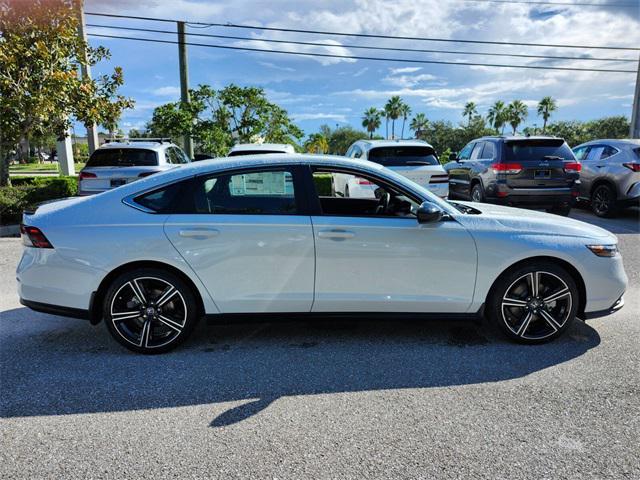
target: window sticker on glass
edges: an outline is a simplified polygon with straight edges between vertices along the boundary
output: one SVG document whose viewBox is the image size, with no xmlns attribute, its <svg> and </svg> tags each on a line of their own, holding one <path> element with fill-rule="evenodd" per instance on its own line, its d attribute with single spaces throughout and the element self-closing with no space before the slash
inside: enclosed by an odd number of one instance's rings
<svg viewBox="0 0 640 480">
<path fill-rule="evenodd" d="M 231 177 L 230 194 L 234 196 L 261 195 L 266 195 L 293 196 L 293 185 L 291 172 L 257 172 L 252 174 L 235 175 Z"/>
</svg>

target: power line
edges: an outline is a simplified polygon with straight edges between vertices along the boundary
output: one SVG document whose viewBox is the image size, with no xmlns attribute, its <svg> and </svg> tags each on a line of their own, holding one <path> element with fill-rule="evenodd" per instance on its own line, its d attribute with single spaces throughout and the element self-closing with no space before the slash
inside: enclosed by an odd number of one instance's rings
<svg viewBox="0 0 640 480">
<path fill-rule="evenodd" d="M 315 46 L 320 47 L 341 47 L 353 49 L 360 49 L 384 51 L 395 51 L 421 53 L 433 53 L 467 55 L 530 58 L 561 60 L 578 60 L 597 61 L 620 62 L 630 62 L 637 63 L 636 59 L 613 58 L 591 57 L 560 56 L 508 53 L 460 51 L 429 49 L 420 49 L 393 47 L 367 46 L 363 45 L 345 44 L 333 45 L 324 43 L 274 39 L 245 37 L 228 35 L 211 34 L 207 34 L 191 32 L 190 36 L 258 42 Z M 87 24 L 88 27 L 104 28 L 167 34 L 175 35 L 176 31 L 106 25 Z"/>
<path fill-rule="evenodd" d="M 478 44 L 540 47 L 561 48 L 599 49 L 604 50 L 640 51 L 640 47 L 602 46 L 584 45 L 551 44 L 516 42 L 471 40 L 461 39 L 453 39 L 422 37 L 400 36 L 395 36 L 376 34 L 353 33 L 286 28 L 255 26 L 257 25 L 244 25 L 228 23 L 185 22 L 190 26 L 201 26 L 202 28 L 215 27 L 236 28 L 257 30 L 312 34 L 366 38 L 376 38 L 398 40 L 431 41 L 440 42 Z M 91 12 L 85 12 L 86 15 L 152 21 L 176 23 L 180 20 L 166 19 L 161 18 Z"/>
<path fill-rule="evenodd" d="M 223 49 L 295 55 L 300 56 L 347 59 L 379 61 L 403 63 L 426 64 L 456 65 L 527 69 L 575 71 L 615 73 L 636 73 L 636 70 L 606 69 L 594 69 L 574 67 L 558 67 L 534 65 L 519 65 L 464 62 L 456 62 L 433 60 L 404 59 L 360 56 L 319 53 L 298 52 L 279 50 L 274 50 L 223 45 L 215 45 L 189 42 L 185 42 L 186 45 Z M 119 39 L 159 43 L 172 44 L 180 44 L 176 41 L 111 35 L 93 33 L 88 35 L 94 37 Z"/>
</svg>

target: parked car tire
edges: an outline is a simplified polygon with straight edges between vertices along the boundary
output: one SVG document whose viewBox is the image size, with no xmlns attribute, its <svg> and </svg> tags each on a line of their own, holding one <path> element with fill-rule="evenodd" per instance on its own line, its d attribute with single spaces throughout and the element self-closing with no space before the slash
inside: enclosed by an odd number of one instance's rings
<svg viewBox="0 0 640 480">
<path fill-rule="evenodd" d="M 471 191 L 471 201 L 479 203 L 483 203 L 485 200 L 484 192 L 481 184 L 480 183 L 476 183 L 473 187 Z"/>
<path fill-rule="evenodd" d="M 576 316 L 579 300 L 578 289 L 571 275 L 563 268 L 552 262 L 539 261 L 525 264 L 507 272 L 498 278 L 492 290 L 487 311 L 491 321 L 509 338 L 517 342 L 527 344 L 537 344 L 553 340 L 563 334 L 569 327 Z"/>
<path fill-rule="evenodd" d="M 591 198 L 591 209 L 598 217 L 611 217 L 615 216 L 617 212 L 616 203 L 616 195 L 613 189 L 608 184 L 600 184 L 592 191 Z"/>
<path fill-rule="evenodd" d="M 190 335 L 198 320 L 198 305 L 190 287 L 178 277 L 164 270 L 152 268 L 141 268 L 124 273 L 116 278 L 109 287 L 105 296 L 103 315 L 107 328 L 112 336 L 121 344 L 130 350 L 140 353 L 151 354 L 166 352 L 176 347 Z"/>
<path fill-rule="evenodd" d="M 549 213 L 550 213 L 562 216 L 567 216 L 570 214 L 572 206 L 568 205 L 557 205 L 547 209 L 548 214 Z"/>
</svg>

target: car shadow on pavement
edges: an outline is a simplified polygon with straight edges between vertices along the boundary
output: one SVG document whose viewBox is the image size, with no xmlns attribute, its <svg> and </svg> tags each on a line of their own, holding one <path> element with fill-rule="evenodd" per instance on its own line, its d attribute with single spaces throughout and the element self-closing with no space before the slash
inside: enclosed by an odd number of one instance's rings
<svg viewBox="0 0 640 480">
<path fill-rule="evenodd" d="M 168 354 L 147 356 L 129 353 L 110 338 L 103 325 L 92 327 L 86 322 L 43 314 L 20 308 L 3 312 L 0 318 L 0 417 L 57 415 L 124 411 L 213 404 L 212 411 L 220 411 L 215 405 L 226 402 L 244 402 L 221 413 L 212 413 L 211 427 L 232 425 L 259 413 L 279 398 L 289 396 L 395 389 L 455 386 L 516 379 L 577 358 L 600 343 L 599 333 L 582 321 L 576 321 L 565 336 L 549 344 L 526 346 L 510 343 L 483 325 L 454 321 L 399 320 L 343 322 L 331 321 L 258 323 L 208 327 L 201 323 L 185 345 Z"/>
</svg>

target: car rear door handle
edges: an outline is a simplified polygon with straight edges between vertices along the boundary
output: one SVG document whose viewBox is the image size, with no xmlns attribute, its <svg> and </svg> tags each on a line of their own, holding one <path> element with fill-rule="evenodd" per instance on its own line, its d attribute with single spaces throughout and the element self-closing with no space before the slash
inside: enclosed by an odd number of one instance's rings
<svg viewBox="0 0 640 480">
<path fill-rule="evenodd" d="M 331 229 L 327 230 L 323 230 L 319 231 L 318 236 L 321 238 L 325 238 L 337 240 L 347 239 L 355 237 L 355 233 L 350 231 L 338 229 Z"/>
<path fill-rule="evenodd" d="M 214 237 L 219 235 L 220 231 L 216 229 L 210 228 L 195 228 L 191 229 L 186 229 L 178 231 L 181 237 L 189 238 L 202 239 Z"/>
</svg>

